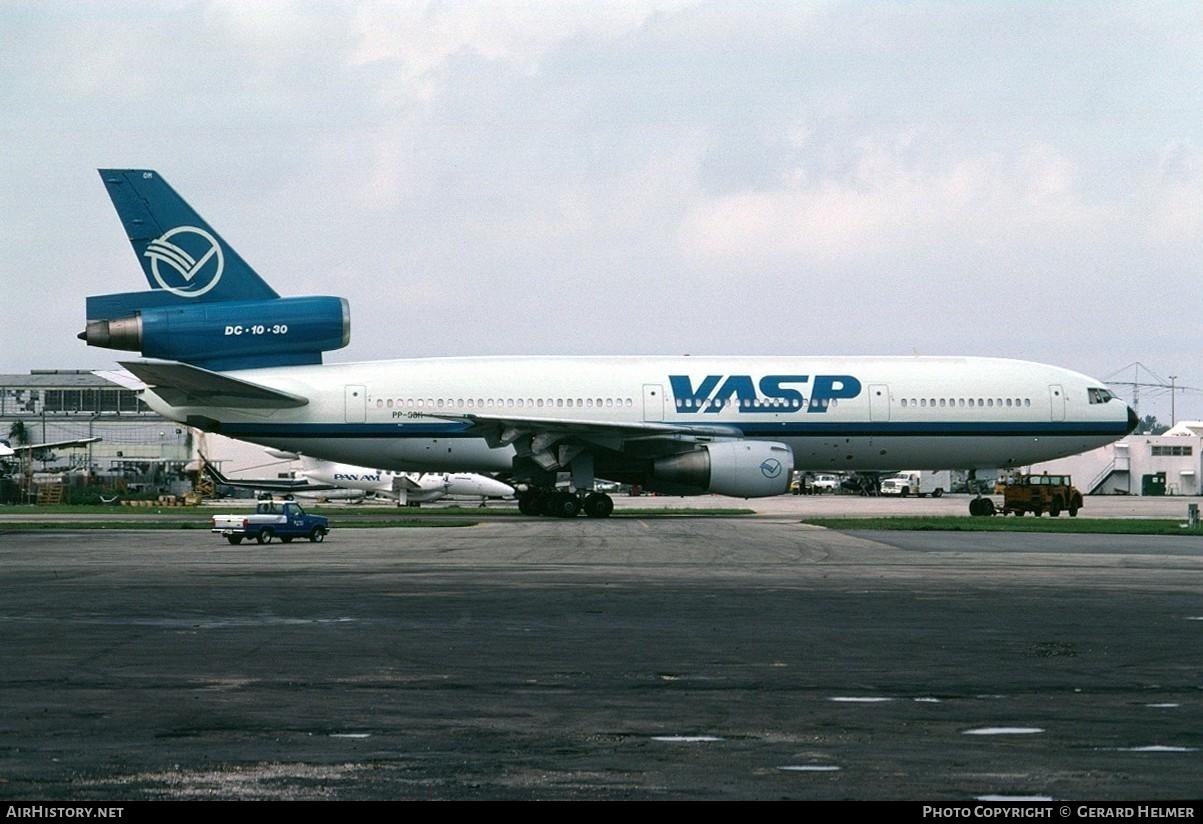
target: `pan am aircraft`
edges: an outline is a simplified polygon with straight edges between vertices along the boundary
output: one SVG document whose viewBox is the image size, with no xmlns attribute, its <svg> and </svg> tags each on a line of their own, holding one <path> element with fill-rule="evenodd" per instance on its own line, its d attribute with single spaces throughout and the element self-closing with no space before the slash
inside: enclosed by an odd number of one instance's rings
<svg viewBox="0 0 1203 824">
<path fill-rule="evenodd" d="M 525 490 L 519 505 L 530 514 L 608 516 L 614 502 L 593 487 L 598 476 L 667 493 L 759 497 L 785 493 L 793 467 L 827 471 L 933 467 L 1014 467 L 1089 450 L 1124 436 L 1136 424 L 1135 414 L 1097 379 L 1055 366 L 1007 359 L 967 357 L 466 357 L 322 364 L 323 353 L 346 346 L 351 329 L 346 299 L 326 296 L 280 297 L 162 178 L 151 169 L 99 171 L 151 288 L 147 291 L 88 297 L 84 340 L 90 345 L 138 352 L 148 359 L 121 363 L 147 386 L 142 397 L 151 408 L 176 421 L 258 444 L 347 463 L 407 471 L 502 473 Z"/>
<path fill-rule="evenodd" d="M 339 490 L 357 492 L 359 498 L 369 495 L 395 499 L 398 506 L 415 506 L 449 497 L 470 497 L 483 499 L 513 497 L 515 490 L 507 484 L 486 476 L 470 473 L 402 473 L 356 466 L 273 450 L 271 454 L 302 462 L 296 478 L 231 479 L 226 477 L 202 455 L 205 470 L 217 483 L 232 487 L 300 495 L 312 495 Z"/>
</svg>

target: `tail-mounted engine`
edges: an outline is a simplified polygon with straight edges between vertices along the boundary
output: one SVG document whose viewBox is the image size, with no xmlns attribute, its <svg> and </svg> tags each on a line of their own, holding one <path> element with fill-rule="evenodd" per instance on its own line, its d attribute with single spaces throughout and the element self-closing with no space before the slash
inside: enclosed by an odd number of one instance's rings
<svg viewBox="0 0 1203 824">
<path fill-rule="evenodd" d="M 318 296 L 241 301 L 223 301 L 143 307 L 129 311 L 128 303 L 122 299 L 132 295 L 114 295 L 89 298 L 87 328 L 77 336 L 92 346 L 139 352 L 146 357 L 180 361 L 215 370 L 321 363 L 322 353 L 348 345 L 350 332 L 349 308 L 345 298 Z M 155 293 L 136 293 L 143 302 Z"/>
</svg>

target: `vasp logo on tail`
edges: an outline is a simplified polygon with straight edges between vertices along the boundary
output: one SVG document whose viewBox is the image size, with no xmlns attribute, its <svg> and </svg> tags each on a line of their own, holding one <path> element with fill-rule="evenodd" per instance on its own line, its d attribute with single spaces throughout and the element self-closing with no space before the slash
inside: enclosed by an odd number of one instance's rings
<svg viewBox="0 0 1203 824">
<path fill-rule="evenodd" d="M 155 280 L 164 289 L 183 298 L 196 298 L 212 290 L 220 280 L 224 266 L 224 258 L 220 245 L 211 233 L 199 228 L 190 226 L 181 226 L 169 230 L 149 244 L 144 254 L 151 262 L 150 267 Z"/>
</svg>

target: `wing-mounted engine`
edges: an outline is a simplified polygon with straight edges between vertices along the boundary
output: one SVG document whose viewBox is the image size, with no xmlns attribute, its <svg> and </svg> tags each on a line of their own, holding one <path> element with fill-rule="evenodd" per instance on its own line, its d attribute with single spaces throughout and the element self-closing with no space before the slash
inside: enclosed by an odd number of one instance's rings
<svg viewBox="0 0 1203 824">
<path fill-rule="evenodd" d="M 740 440 L 701 444 L 691 451 L 656 459 L 653 463 L 651 476 L 646 485 L 649 490 L 672 492 L 707 492 L 743 498 L 775 496 L 787 492 L 794 463 L 792 451 L 787 445 L 774 442 Z"/>
</svg>

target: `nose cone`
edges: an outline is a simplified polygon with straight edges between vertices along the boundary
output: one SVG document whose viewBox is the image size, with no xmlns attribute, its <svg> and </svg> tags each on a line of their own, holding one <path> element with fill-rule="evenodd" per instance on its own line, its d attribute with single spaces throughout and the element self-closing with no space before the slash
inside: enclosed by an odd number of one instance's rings
<svg viewBox="0 0 1203 824">
<path fill-rule="evenodd" d="M 1128 426 L 1127 431 L 1129 434 L 1135 430 L 1138 427 L 1140 420 L 1135 411 L 1130 407 L 1128 407 L 1128 414 L 1127 418 Z"/>
<path fill-rule="evenodd" d="M 480 494 L 490 497 L 513 497 L 516 491 L 509 485 L 495 479 L 487 479 L 482 479 L 482 490 Z"/>
</svg>

